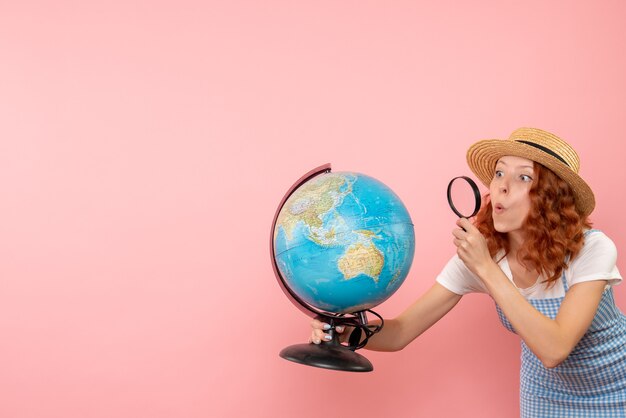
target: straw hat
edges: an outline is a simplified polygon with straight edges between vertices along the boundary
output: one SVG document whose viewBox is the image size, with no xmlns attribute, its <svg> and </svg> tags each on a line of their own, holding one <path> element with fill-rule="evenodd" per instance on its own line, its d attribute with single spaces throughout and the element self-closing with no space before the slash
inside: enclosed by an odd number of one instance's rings
<svg viewBox="0 0 626 418">
<path fill-rule="evenodd" d="M 498 139 L 488 140 L 481 140 L 470 147 L 467 153 L 467 161 L 470 168 L 473 172 L 485 185 L 489 186 L 494 174 L 495 167 L 499 158 L 509 155 L 526 158 L 539 163 L 553 171 L 559 177 L 568 183 L 574 194 L 576 207 L 581 214 L 588 215 L 593 211 L 595 204 L 594 194 L 585 181 L 578 175 L 580 163 L 578 155 L 572 147 L 554 134 L 536 128 L 519 128 L 513 132 L 507 140 Z"/>
</svg>

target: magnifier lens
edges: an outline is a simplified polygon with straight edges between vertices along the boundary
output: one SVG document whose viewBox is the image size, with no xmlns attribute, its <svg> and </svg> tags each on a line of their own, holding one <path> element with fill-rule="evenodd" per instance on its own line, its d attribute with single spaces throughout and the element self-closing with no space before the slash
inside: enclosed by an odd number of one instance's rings
<svg viewBox="0 0 626 418">
<path fill-rule="evenodd" d="M 448 198 L 450 206 L 457 216 L 467 218 L 475 216 L 480 207 L 480 193 L 475 183 L 469 177 L 460 176 L 451 180 L 448 187 Z"/>
</svg>

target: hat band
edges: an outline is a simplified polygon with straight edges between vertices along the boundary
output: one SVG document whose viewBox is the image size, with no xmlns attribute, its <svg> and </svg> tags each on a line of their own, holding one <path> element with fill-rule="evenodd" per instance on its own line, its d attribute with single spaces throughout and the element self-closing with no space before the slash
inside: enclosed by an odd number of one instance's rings
<svg viewBox="0 0 626 418">
<path fill-rule="evenodd" d="M 529 141 L 517 140 L 515 141 L 518 142 L 526 144 L 541 150 L 552 156 L 556 158 L 562 162 L 566 165 L 571 168 L 571 166 L 560 156 L 551 150 L 550 149 L 538 144 Z"/>
</svg>

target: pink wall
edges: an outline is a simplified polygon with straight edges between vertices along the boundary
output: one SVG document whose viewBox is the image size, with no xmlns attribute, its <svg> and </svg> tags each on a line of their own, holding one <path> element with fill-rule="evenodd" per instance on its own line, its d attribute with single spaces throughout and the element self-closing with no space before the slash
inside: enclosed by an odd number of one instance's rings
<svg viewBox="0 0 626 418">
<path fill-rule="evenodd" d="M 622 254 L 619 266 L 626 273 L 624 125 L 626 118 L 626 3 L 619 1 L 575 2 L 504 2 L 244 1 L 185 1 L 129 2 L 0 2 L 0 273 L 0 414 L 3 418 L 360 416 L 427 417 L 513 417 L 518 409 L 518 340 L 499 327 L 492 303 L 487 296 L 468 296 L 447 318 L 401 353 L 365 353 L 376 368 L 371 374 L 347 374 L 303 367 L 277 357 L 283 346 L 307 340 L 309 319 L 291 305 L 274 280 L 268 252 L 269 228 L 277 203 L 291 183 L 311 168 L 330 161 L 334 169 L 368 173 L 391 186 L 403 199 L 416 222 L 417 248 L 415 265 L 402 288 L 377 310 L 388 317 L 397 314 L 428 287 L 454 250 L 450 233 L 455 220 L 443 197 L 449 178 L 469 172 L 464 162 L 466 148 L 477 139 L 506 136 L 518 126 L 535 126 L 558 132 L 578 149 L 582 157 L 582 173 L 597 193 L 596 226 L 611 235 Z M 626 311 L 626 286 L 616 288 L 619 305 Z"/>
</svg>

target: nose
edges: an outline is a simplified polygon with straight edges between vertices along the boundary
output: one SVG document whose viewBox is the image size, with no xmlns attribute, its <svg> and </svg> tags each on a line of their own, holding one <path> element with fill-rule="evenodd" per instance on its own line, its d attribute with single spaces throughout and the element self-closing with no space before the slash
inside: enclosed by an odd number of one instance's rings
<svg viewBox="0 0 626 418">
<path fill-rule="evenodd" d="M 507 194 L 509 190 L 509 181 L 503 176 L 494 176 L 494 177 L 490 185 L 490 189 L 491 193 L 496 194 Z"/>
<path fill-rule="evenodd" d="M 498 192 L 504 194 L 508 193 L 508 181 L 505 177 L 501 177 L 496 184 Z"/>
</svg>

